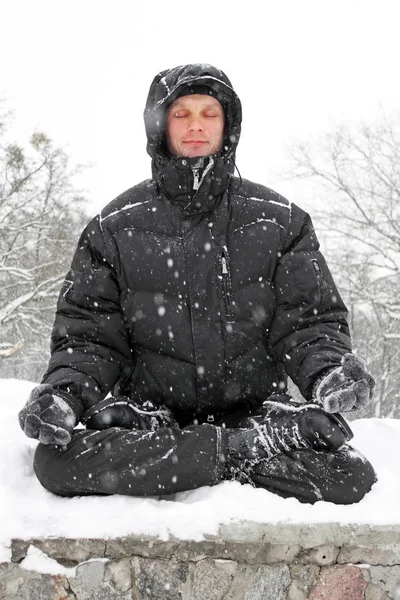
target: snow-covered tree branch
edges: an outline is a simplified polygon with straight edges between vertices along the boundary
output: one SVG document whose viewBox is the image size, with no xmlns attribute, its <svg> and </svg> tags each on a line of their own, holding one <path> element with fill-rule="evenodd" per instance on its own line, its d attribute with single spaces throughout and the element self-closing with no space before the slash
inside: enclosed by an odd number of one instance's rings
<svg viewBox="0 0 400 600">
<path fill-rule="evenodd" d="M 400 114 L 384 117 L 374 125 L 363 124 L 353 128 L 343 126 L 321 138 L 297 145 L 291 151 L 295 174 L 298 178 L 310 181 L 318 191 L 322 208 L 314 213 L 314 220 L 335 277 L 349 307 L 355 349 L 366 359 L 378 382 L 375 404 L 368 412 L 377 416 L 400 417 L 400 311 L 398 301 L 400 294 Z"/>
<path fill-rule="evenodd" d="M 20 378 L 37 379 L 46 366 L 50 331 L 53 320 L 56 301 L 64 277 L 67 272 L 76 240 L 86 219 L 84 212 L 84 200 L 73 188 L 73 177 L 77 170 L 70 167 L 68 155 L 58 147 L 43 133 L 34 133 L 27 148 L 14 143 L 7 143 L 5 137 L 7 118 L 0 113 L 0 358 L 11 358 L 6 361 L 0 361 L 0 376 L 15 376 Z"/>
</svg>

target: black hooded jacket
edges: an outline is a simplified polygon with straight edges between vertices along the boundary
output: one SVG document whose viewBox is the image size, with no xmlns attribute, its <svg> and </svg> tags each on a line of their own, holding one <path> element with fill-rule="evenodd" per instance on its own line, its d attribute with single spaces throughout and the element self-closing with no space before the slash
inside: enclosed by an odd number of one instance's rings
<svg viewBox="0 0 400 600">
<path fill-rule="evenodd" d="M 241 104 L 225 74 L 209 65 L 187 65 L 160 73 L 151 85 L 144 115 L 153 177 L 124 192 L 91 221 L 83 233 L 60 295 L 51 342 L 52 356 L 43 381 L 73 393 L 82 400 L 81 413 L 96 405 L 108 392 L 123 393 L 142 403 L 148 400 L 170 407 L 184 422 L 196 418 L 201 422 L 248 405 L 260 404 L 272 393 L 286 389 L 287 374 L 293 379 L 306 399 L 310 399 L 313 385 L 323 371 L 339 365 L 342 355 L 351 350 L 345 308 L 321 253 L 309 215 L 269 188 L 233 176 L 235 151 L 240 136 Z M 165 111 L 185 86 L 206 85 L 224 107 L 227 122 L 223 150 L 204 159 L 169 156 L 165 146 Z M 196 192 L 193 188 L 194 181 L 201 182 Z"/>
</svg>

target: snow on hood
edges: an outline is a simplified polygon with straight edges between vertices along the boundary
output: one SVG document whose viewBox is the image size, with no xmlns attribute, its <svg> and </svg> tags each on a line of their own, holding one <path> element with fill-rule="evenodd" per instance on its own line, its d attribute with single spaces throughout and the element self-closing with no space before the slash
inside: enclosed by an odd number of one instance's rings
<svg viewBox="0 0 400 600">
<path fill-rule="evenodd" d="M 242 115 L 241 103 L 239 98 L 235 92 L 229 79 L 224 72 L 211 65 L 205 64 L 189 64 L 162 71 L 158 73 L 151 84 L 144 113 L 144 118 L 147 137 L 147 152 L 153 158 L 164 153 L 163 143 L 165 136 L 165 125 L 167 109 L 179 95 L 183 87 L 200 85 L 209 87 L 215 94 L 218 99 L 222 99 L 227 123 L 223 155 L 227 158 L 234 156 L 240 136 Z"/>
</svg>

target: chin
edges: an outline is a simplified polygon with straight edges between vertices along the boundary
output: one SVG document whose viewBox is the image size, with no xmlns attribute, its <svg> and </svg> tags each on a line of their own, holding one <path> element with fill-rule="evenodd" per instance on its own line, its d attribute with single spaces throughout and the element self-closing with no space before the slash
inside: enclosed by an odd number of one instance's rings
<svg viewBox="0 0 400 600">
<path fill-rule="evenodd" d="M 205 157 L 212 153 L 208 150 L 210 149 L 204 149 L 202 150 L 196 150 L 190 151 L 186 153 L 186 156 L 190 158 L 201 157 Z"/>
</svg>

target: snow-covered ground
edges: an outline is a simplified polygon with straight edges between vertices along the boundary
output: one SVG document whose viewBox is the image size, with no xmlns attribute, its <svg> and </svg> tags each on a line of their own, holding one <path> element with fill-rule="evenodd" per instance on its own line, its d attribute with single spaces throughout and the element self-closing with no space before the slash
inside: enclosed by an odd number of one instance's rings
<svg viewBox="0 0 400 600">
<path fill-rule="evenodd" d="M 62 498 L 49 494 L 37 481 L 32 468 L 33 455 L 37 442 L 27 439 L 19 428 L 17 413 L 25 402 L 34 383 L 16 380 L 0 380 L 0 482 L 0 562 L 10 559 L 10 538 L 25 538 L 57 536 L 101 538 L 123 536 L 131 534 L 151 534 L 167 539 L 170 534 L 182 539 L 202 540 L 204 534 L 216 534 L 220 524 L 238 520 L 249 520 L 257 522 L 323 522 L 389 524 L 400 524 L 400 420 L 363 419 L 351 423 L 356 437 L 351 443 L 367 456 L 376 469 L 379 479 L 369 494 L 358 505 L 338 506 L 324 502 L 306 506 L 293 499 L 283 499 L 264 490 L 233 482 L 225 482 L 218 485 L 178 494 L 172 500 L 144 499 L 121 496 Z"/>
</svg>

